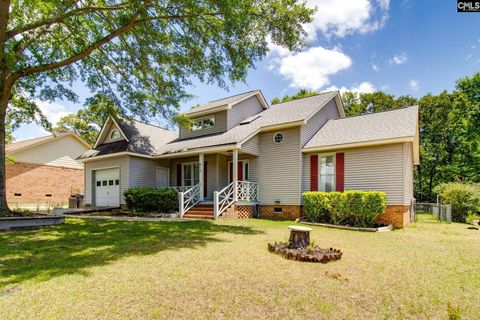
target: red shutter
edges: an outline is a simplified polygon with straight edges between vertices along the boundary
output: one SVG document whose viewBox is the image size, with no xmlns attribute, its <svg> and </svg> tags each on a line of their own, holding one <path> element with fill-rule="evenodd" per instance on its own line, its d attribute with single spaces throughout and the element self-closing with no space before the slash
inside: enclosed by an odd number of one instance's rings
<svg viewBox="0 0 480 320">
<path fill-rule="evenodd" d="M 239 161 L 238 164 L 237 173 L 238 177 L 238 181 L 243 181 L 243 162 Z"/>
<path fill-rule="evenodd" d="M 341 192 L 345 191 L 344 190 L 344 153 L 336 153 L 336 191 Z"/>
<path fill-rule="evenodd" d="M 310 191 L 318 191 L 318 155 L 311 155 L 310 158 Z"/>
<path fill-rule="evenodd" d="M 181 164 L 177 164 L 176 167 L 176 181 L 177 179 L 176 185 L 178 186 L 182 186 L 182 166 Z"/>
<path fill-rule="evenodd" d="M 208 169 L 207 171 L 208 166 L 207 165 L 207 161 L 205 161 L 204 164 L 204 179 L 203 183 L 204 187 L 204 197 L 207 197 L 208 192 L 207 187 L 208 183 L 207 182 L 208 180 L 207 175 Z"/>
</svg>

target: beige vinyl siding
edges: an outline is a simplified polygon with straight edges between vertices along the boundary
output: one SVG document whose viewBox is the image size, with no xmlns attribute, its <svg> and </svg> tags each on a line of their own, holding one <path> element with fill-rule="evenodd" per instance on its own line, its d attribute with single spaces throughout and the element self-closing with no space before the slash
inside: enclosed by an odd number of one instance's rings
<svg viewBox="0 0 480 320">
<path fill-rule="evenodd" d="M 241 149 L 246 152 L 254 155 L 258 155 L 259 153 L 259 136 L 258 134 L 256 135 L 244 143 L 242 144 Z"/>
<path fill-rule="evenodd" d="M 253 96 L 239 103 L 234 105 L 228 112 L 227 116 L 228 130 L 238 125 L 242 121 L 251 116 L 261 112 L 264 110 L 257 97 Z"/>
<path fill-rule="evenodd" d="M 210 134 L 219 133 L 227 131 L 227 111 L 220 111 L 207 116 L 203 116 L 195 118 L 192 118 L 192 120 L 200 119 L 212 116 L 215 118 L 215 123 L 214 127 L 193 131 L 189 131 L 182 127 L 180 127 L 179 131 L 179 135 L 180 139 L 197 137 L 206 135 Z"/>
<path fill-rule="evenodd" d="M 273 143 L 273 135 L 278 131 L 273 131 L 260 134 L 259 141 L 259 145 L 261 152 L 258 158 L 258 172 L 260 191 L 260 203 L 264 205 L 273 205 L 278 198 L 282 204 L 289 205 L 296 205 L 300 204 L 300 193 L 301 163 L 300 140 L 300 127 L 286 130 L 280 130 L 284 135 L 284 141 L 280 144 Z"/>
<path fill-rule="evenodd" d="M 156 187 L 156 167 L 162 167 L 169 168 L 170 166 L 168 160 L 153 160 L 145 158 L 130 156 L 129 159 L 129 171 L 130 175 L 129 180 L 129 187 Z"/>
<path fill-rule="evenodd" d="M 413 167 L 412 148 L 411 143 L 405 143 L 363 148 L 339 150 L 333 152 L 345 152 L 345 190 L 378 190 L 387 192 L 387 204 L 410 204 L 410 200 L 413 196 Z M 302 167 L 302 193 L 310 190 L 310 158 L 311 154 L 303 154 Z"/>
<path fill-rule="evenodd" d="M 301 135 L 301 144 L 303 148 L 306 144 L 323 126 L 328 120 L 333 119 L 338 119 L 340 116 L 338 112 L 338 109 L 334 98 L 322 108 L 313 116 L 312 116 L 302 128 Z"/>
<path fill-rule="evenodd" d="M 125 204 L 123 193 L 129 186 L 129 156 L 120 156 L 118 157 L 109 158 L 105 159 L 101 159 L 94 161 L 90 161 L 85 163 L 85 203 L 87 204 L 94 205 L 93 200 L 94 196 L 93 195 L 94 190 L 93 186 L 92 177 L 92 173 L 94 170 L 98 170 L 117 167 L 119 168 L 120 182 L 120 203 Z"/>
<path fill-rule="evenodd" d="M 228 185 L 228 161 L 231 159 L 227 155 L 218 154 L 217 157 L 217 161 L 218 165 L 215 172 L 216 178 L 217 191 L 219 191 Z"/>
<path fill-rule="evenodd" d="M 377 190 L 387 192 L 387 204 L 391 205 L 396 204 L 403 204 L 404 192 L 403 186 L 404 180 L 403 174 L 404 170 L 403 157 L 403 144 L 392 144 L 383 146 L 354 149 L 348 149 L 344 151 L 345 155 L 345 169 L 344 173 L 345 183 L 345 190 Z"/>
<path fill-rule="evenodd" d="M 77 158 L 89 149 L 77 139 L 70 135 L 66 135 L 33 147 L 18 151 L 11 154 L 15 161 L 20 162 L 38 164 L 78 169 L 83 169 L 83 164 L 75 159 Z"/>
<path fill-rule="evenodd" d="M 410 205 L 414 196 L 414 176 L 413 153 L 413 147 L 412 143 L 408 142 L 403 144 L 404 157 L 403 162 L 404 160 L 404 204 Z"/>
</svg>

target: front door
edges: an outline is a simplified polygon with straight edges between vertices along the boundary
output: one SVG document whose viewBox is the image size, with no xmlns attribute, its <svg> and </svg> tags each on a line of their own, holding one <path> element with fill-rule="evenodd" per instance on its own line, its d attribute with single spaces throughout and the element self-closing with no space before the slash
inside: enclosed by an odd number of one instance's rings
<svg viewBox="0 0 480 320">
<path fill-rule="evenodd" d="M 248 180 L 248 173 L 249 169 L 248 164 L 249 166 L 248 161 L 240 160 L 242 161 L 238 161 L 238 167 L 237 171 L 238 177 L 238 181 Z M 233 182 L 233 162 L 229 162 L 229 183 Z"/>
</svg>

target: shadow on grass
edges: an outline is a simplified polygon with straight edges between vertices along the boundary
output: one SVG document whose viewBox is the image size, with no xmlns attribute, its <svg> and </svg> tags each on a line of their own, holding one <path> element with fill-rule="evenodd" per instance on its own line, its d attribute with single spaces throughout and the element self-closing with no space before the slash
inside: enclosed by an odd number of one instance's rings
<svg viewBox="0 0 480 320">
<path fill-rule="evenodd" d="M 54 277 L 69 274 L 88 274 L 87 268 L 104 265 L 124 257 L 139 255 L 149 255 L 165 250 L 176 250 L 184 248 L 202 248 L 209 243 L 224 241 L 215 236 L 221 233 L 243 234 L 248 235 L 263 233 L 250 227 L 240 226 L 217 225 L 207 221 L 171 222 L 131 222 L 67 219 L 67 224 L 30 231 L 0 233 L 0 293 L 4 287 L 30 280 L 37 281 L 45 281 Z"/>
</svg>

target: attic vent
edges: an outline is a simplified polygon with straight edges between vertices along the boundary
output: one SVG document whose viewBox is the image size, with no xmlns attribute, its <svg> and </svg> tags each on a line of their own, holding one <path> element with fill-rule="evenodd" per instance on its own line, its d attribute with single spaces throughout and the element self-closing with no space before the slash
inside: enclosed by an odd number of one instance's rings
<svg viewBox="0 0 480 320">
<path fill-rule="evenodd" d="M 242 125 L 248 124 L 252 122 L 260 117 L 260 115 L 254 115 L 240 122 L 241 126 Z"/>
</svg>

